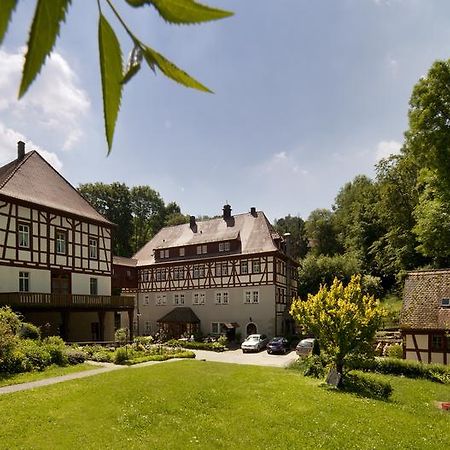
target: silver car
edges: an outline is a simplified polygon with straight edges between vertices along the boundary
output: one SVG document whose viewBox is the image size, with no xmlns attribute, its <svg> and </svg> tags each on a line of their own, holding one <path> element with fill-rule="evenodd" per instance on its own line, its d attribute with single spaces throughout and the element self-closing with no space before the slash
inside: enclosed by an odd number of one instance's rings
<svg viewBox="0 0 450 450">
<path fill-rule="evenodd" d="M 254 351 L 252 352 L 257 352 L 265 348 L 269 340 L 267 336 L 263 334 L 252 334 L 247 337 L 241 345 L 243 353 Z"/>
<path fill-rule="evenodd" d="M 296 352 L 298 356 L 306 356 L 311 355 L 314 344 L 315 339 L 313 338 L 308 338 L 300 341 L 296 347 Z"/>
</svg>

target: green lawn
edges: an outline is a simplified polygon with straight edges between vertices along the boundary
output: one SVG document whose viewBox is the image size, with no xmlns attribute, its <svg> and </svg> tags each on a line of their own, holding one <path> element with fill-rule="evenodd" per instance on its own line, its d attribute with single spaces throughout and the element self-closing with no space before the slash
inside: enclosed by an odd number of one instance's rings
<svg viewBox="0 0 450 450">
<path fill-rule="evenodd" d="M 65 375 L 72 373 L 95 369 L 99 367 L 86 363 L 77 365 L 62 367 L 53 365 L 42 371 L 38 372 L 31 372 L 8 375 L 0 374 L 0 387 L 5 386 L 35 381 L 47 378 L 60 376 Z"/>
<path fill-rule="evenodd" d="M 450 449 L 450 414 L 434 408 L 435 400 L 450 401 L 450 387 L 426 381 L 380 376 L 391 381 L 394 388 L 392 400 L 388 402 L 359 398 L 354 395 L 336 392 L 320 386 L 318 381 L 304 377 L 296 371 L 252 366 L 243 366 L 188 360 L 138 368 L 129 368 L 33 390 L 0 396 L 0 448 L 22 448 L 135 449 L 316 449 L 320 448 L 341 449 L 359 448 L 376 449 Z"/>
</svg>

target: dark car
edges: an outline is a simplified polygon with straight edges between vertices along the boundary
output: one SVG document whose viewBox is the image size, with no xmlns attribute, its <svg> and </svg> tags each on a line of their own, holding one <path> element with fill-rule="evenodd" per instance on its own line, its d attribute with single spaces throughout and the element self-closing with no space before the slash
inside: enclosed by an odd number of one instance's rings
<svg viewBox="0 0 450 450">
<path fill-rule="evenodd" d="M 288 340 L 282 337 L 273 337 L 267 345 L 267 351 L 269 354 L 276 353 L 281 353 L 286 354 L 289 350 L 289 344 Z"/>
</svg>

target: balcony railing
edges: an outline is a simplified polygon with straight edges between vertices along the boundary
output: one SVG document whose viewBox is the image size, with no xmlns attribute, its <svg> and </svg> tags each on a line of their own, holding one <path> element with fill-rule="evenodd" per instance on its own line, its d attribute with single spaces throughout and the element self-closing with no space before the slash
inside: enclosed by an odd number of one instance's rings
<svg viewBox="0 0 450 450">
<path fill-rule="evenodd" d="M 116 310 L 129 310 L 134 308 L 134 298 L 122 296 L 87 295 L 67 294 L 37 293 L 23 292 L 17 292 L 13 293 L 0 293 L 0 307 L 7 305 L 19 308 L 40 308 L 44 309 L 61 308 L 69 309 Z"/>
</svg>

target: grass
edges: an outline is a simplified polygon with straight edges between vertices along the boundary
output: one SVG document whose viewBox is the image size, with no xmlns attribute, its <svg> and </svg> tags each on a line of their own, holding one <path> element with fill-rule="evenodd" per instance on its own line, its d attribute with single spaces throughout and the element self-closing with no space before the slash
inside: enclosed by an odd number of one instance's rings
<svg viewBox="0 0 450 450">
<path fill-rule="evenodd" d="M 121 370 L 33 390 L 0 396 L 2 419 L 0 426 L 0 447 L 9 449 L 22 448 L 150 449 L 273 449 L 304 448 L 421 449 L 450 448 L 450 414 L 439 410 L 434 405 L 435 401 L 450 401 L 450 387 L 436 383 L 379 375 L 380 379 L 389 380 L 395 389 L 391 401 L 377 401 L 323 388 L 319 381 L 304 377 L 295 371 L 282 369 L 187 360 L 152 366 Z"/>
<path fill-rule="evenodd" d="M 99 367 L 87 363 L 83 363 L 85 364 L 81 364 L 70 366 L 62 367 L 54 365 L 51 366 L 42 371 L 36 372 L 32 372 L 22 373 L 10 375 L 0 374 L 0 387 L 36 381 L 47 378 L 60 376 L 83 371 L 90 370 L 98 368 Z"/>
</svg>

